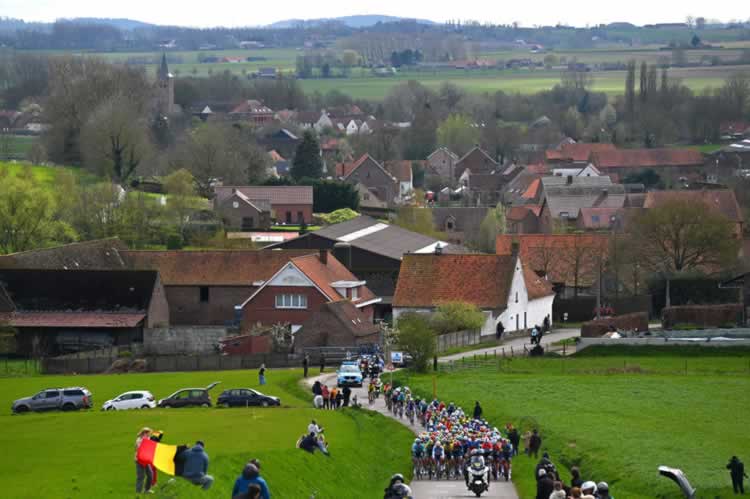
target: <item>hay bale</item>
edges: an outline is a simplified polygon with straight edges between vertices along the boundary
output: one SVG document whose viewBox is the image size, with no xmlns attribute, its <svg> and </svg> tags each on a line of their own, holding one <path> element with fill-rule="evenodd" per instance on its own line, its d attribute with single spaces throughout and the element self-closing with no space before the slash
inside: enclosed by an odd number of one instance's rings
<svg viewBox="0 0 750 499">
<path fill-rule="evenodd" d="M 133 360 L 131 366 L 130 364 L 129 372 L 146 372 L 147 370 L 147 360 L 145 359 L 135 359 L 136 360 Z"/>
<path fill-rule="evenodd" d="M 104 373 L 111 374 L 120 374 L 127 373 L 129 368 L 130 360 L 128 359 L 116 359 L 111 365 Z"/>
</svg>

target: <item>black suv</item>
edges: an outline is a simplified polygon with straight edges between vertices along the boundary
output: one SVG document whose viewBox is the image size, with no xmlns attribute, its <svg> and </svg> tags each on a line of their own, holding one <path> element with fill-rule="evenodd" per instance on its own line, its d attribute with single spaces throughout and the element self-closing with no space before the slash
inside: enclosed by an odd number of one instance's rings
<svg viewBox="0 0 750 499">
<path fill-rule="evenodd" d="M 226 390 L 217 398 L 217 406 L 234 407 L 259 406 L 264 407 L 281 405 L 278 397 L 269 396 L 252 389 L 241 388 Z"/>
<path fill-rule="evenodd" d="M 192 388 L 182 389 L 163 399 L 159 400 L 158 407 L 169 408 L 192 407 L 211 407 L 211 401 L 209 391 L 221 382 L 214 382 L 204 388 Z"/>
</svg>

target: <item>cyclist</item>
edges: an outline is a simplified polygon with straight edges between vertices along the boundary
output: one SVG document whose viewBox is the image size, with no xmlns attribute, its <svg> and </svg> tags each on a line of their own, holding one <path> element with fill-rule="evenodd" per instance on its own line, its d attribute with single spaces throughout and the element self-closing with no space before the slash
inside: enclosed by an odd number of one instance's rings
<svg viewBox="0 0 750 499">
<path fill-rule="evenodd" d="M 422 442 L 419 438 L 416 438 L 412 446 L 412 458 L 414 466 L 414 472 L 415 476 L 423 475 L 423 465 L 425 450 L 424 446 Z"/>
<path fill-rule="evenodd" d="M 409 398 L 407 402 L 406 411 L 406 413 L 407 417 L 412 425 L 414 424 L 414 420 L 416 408 L 416 405 L 413 399 Z"/>
<path fill-rule="evenodd" d="M 441 440 L 437 440 L 434 445 L 432 451 L 432 457 L 435 467 L 436 473 L 439 478 L 444 468 L 445 462 L 445 450 L 440 441 Z"/>
</svg>

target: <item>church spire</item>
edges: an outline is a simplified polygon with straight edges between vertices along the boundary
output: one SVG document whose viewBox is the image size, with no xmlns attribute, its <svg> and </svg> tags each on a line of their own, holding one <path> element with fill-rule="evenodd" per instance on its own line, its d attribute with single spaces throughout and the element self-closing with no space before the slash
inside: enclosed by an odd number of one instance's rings
<svg viewBox="0 0 750 499">
<path fill-rule="evenodd" d="M 171 77 L 168 66 L 167 62 L 166 53 L 163 53 L 161 64 L 157 72 L 157 76 L 159 80 L 167 80 Z"/>
</svg>

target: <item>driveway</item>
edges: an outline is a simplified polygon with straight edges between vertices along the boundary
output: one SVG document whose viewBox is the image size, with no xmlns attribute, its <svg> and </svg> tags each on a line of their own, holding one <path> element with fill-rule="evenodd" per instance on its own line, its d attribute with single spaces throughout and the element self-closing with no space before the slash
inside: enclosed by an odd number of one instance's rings
<svg viewBox="0 0 750 499">
<path fill-rule="evenodd" d="M 415 499 L 446 499 L 476 497 L 466 487 L 462 480 L 450 481 L 414 480 L 410 484 Z M 400 419 L 387 410 L 382 396 L 370 406 L 368 402 L 366 386 L 361 388 L 352 387 L 352 398 L 355 394 L 363 407 L 380 413 L 397 421 L 406 426 L 415 434 L 421 433 L 422 427 L 417 423 L 411 426 L 407 418 Z M 481 497 L 499 499 L 518 499 L 518 495 L 512 482 L 491 482 L 489 492 Z M 325 374 L 305 379 L 306 384 L 311 387 L 317 379 L 324 384 L 331 386 L 336 385 L 336 373 L 329 374 Z M 410 449 L 404 449 L 404 452 L 410 452 Z"/>
<path fill-rule="evenodd" d="M 506 355 L 510 355 L 511 346 L 515 354 L 523 354 L 525 345 L 529 349 L 531 348 L 528 335 L 507 340 L 495 346 L 439 357 L 439 361 L 446 362 L 459 360 L 463 357 L 469 357 L 475 355 L 482 355 L 486 353 L 490 354 L 503 348 L 505 349 Z M 556 329 L 542 337 L 542 346 L 546 348 L 550 344 L 566 339 L 577 337 L 581 334 L 579 329 Z"/>
</svg>

